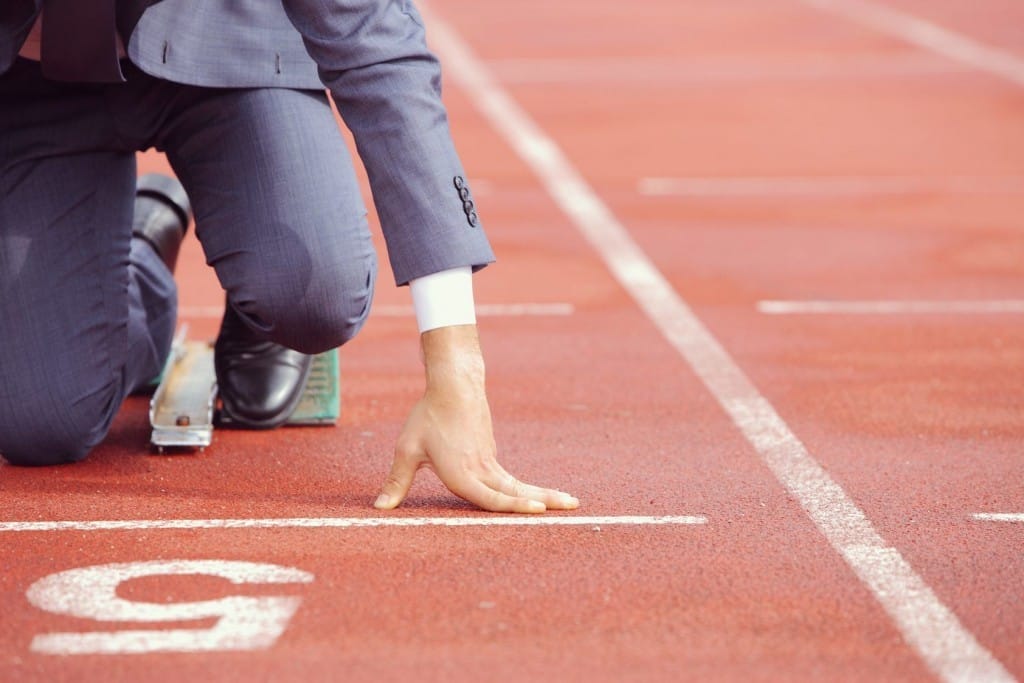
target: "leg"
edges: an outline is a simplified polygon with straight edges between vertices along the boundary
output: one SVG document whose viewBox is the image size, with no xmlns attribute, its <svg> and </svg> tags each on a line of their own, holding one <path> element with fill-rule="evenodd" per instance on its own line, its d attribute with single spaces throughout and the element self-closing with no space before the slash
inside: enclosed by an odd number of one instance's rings
<svg viewBox="0 0 1024 683">
<path fill-rule="evenodd" d="M 82 459 L 104 437 L 127 392 L 156 376 L 169 349 L 175 318 L 175 291 L 173 280 L 150 246 L 139 240 L 129 240 L 135 175 L 133 155 L 88 155 L 45 161 L 4 173 L 0 182 L 0 326 L 3 350 L 0 364 L 0 453 L 16 464 L 54 464 Z"/>
<path fill-rule="evenodd" d="M 114 147 L 101 137 L 108 128 L 98 113 L 105 111 L 91 89 L 67 91 L 39 80 L 24 66 L 0 79 L 0 103 L 0 143 L 0 432 L 0 452 L 11 463 L 33 465 L 55 464 L 82 459 L 103 438 L 128 391 L 157 375 L 169 348 L 175 317 L 175 287 L 169 272 L 146 243 L 130 239 L 135 178 L 134 152 L 95 150 Z"/>
<path fill-rule="evenodd" d="M 275 89 L 228 91 L 196 91 L 203 93 L 173 116 L 161 143 L 194 204 L 199 239 L 233 306 L 246 325 L 265 339 L 310 354 L 339 346 L 353 337 L 368 315 L 376 271 L 376 258 L 351 161 L 324 93 Z"/>
<path fill-rule="evenodd" d="M 163 143 L 196 208 L 197 234 L 229 297 L 214 353 L 224 419 L 232 424 L 253 428 L 273 428 L 286 421 L 301 397 L 313 353 L 340 346 L 353 337 L 367 318 L 376 271 L 376 259 L 351 162 L 324 94 L 276 89 L 237 91 L 197 91 L 173 122 Z"/>
</svg>

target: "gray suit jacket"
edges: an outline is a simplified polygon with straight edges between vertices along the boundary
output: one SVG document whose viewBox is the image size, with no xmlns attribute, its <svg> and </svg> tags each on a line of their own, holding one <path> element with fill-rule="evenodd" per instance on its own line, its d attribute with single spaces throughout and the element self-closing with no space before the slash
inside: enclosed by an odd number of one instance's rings
<svg viewBox="0 0 1024 683">
<path fill-rule="evenodd" d="M 454 148 L 440 94 L 440 67 L 425 43 L 422 20 L 410 0 L 156 0 L 120 0 L 148 6 L 127 39 L 127 55 L 143 72 L 175 82 L 213 87 L 280 87 L 329 90 L 346 124 L 352 132 L 367 172 L 397 283 L 457 266 L 481 267 L 494 259 L 464 179 L 464 171 Z M 27 32 L 41 0 L 0 0 L 0 74 L 8 68 Z"/>
</svg>

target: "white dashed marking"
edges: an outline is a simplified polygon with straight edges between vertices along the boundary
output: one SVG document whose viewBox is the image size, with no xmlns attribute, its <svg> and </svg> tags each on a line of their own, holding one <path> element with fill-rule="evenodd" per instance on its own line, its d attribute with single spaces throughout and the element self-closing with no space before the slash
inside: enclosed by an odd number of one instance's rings
<svg viewBox="0 0 1024 683">
<path fill-rule="evenodd" d="M 758 302 L 757 308 L 760 313 L 771 315 L 808 314 L 838 314 L 845 315 L 854 314 L 877 315 L 907 314 L 1024 314 L 1024 300 L 1009 300 L 939 301 L 910 300 L 898 301 L 845 301 L 837 300 L 801 301 L 767 300 Z"/>
</svg>

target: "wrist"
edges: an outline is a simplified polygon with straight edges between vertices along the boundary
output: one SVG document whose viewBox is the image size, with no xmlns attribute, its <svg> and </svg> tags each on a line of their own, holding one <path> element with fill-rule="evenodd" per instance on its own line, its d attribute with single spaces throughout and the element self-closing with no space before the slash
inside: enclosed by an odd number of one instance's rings
<svg viewBox="0 0 1024 683">
<path fill-rule="evenodd" d="M 485 378 L 485 368 L 476 325 L 456 325 L 432 329 L 421 334 L 421 348 L 428 390 L 436 386 L 447 386 L 454 382 L 478 384 L 482 386 Z"/>
</svg>

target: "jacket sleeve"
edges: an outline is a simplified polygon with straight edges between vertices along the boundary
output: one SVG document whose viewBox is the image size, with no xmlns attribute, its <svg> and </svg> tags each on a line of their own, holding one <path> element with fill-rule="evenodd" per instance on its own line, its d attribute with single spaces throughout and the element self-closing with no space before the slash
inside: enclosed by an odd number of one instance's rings
<svg viewBox="0 0 1024 683">
<path fill-rule="evenodd" d="M 300 34 L 354 139 L 367 172 L 397 284 L 454 267 L 471 266 L 477 270 L 495 259 L 480 224 L 459 157 L 454 149 L 441 96 L 440 65 L 426 45 L 422 20 L 409 0 L 282 0 L 289 18 Z"/>
</svg>

